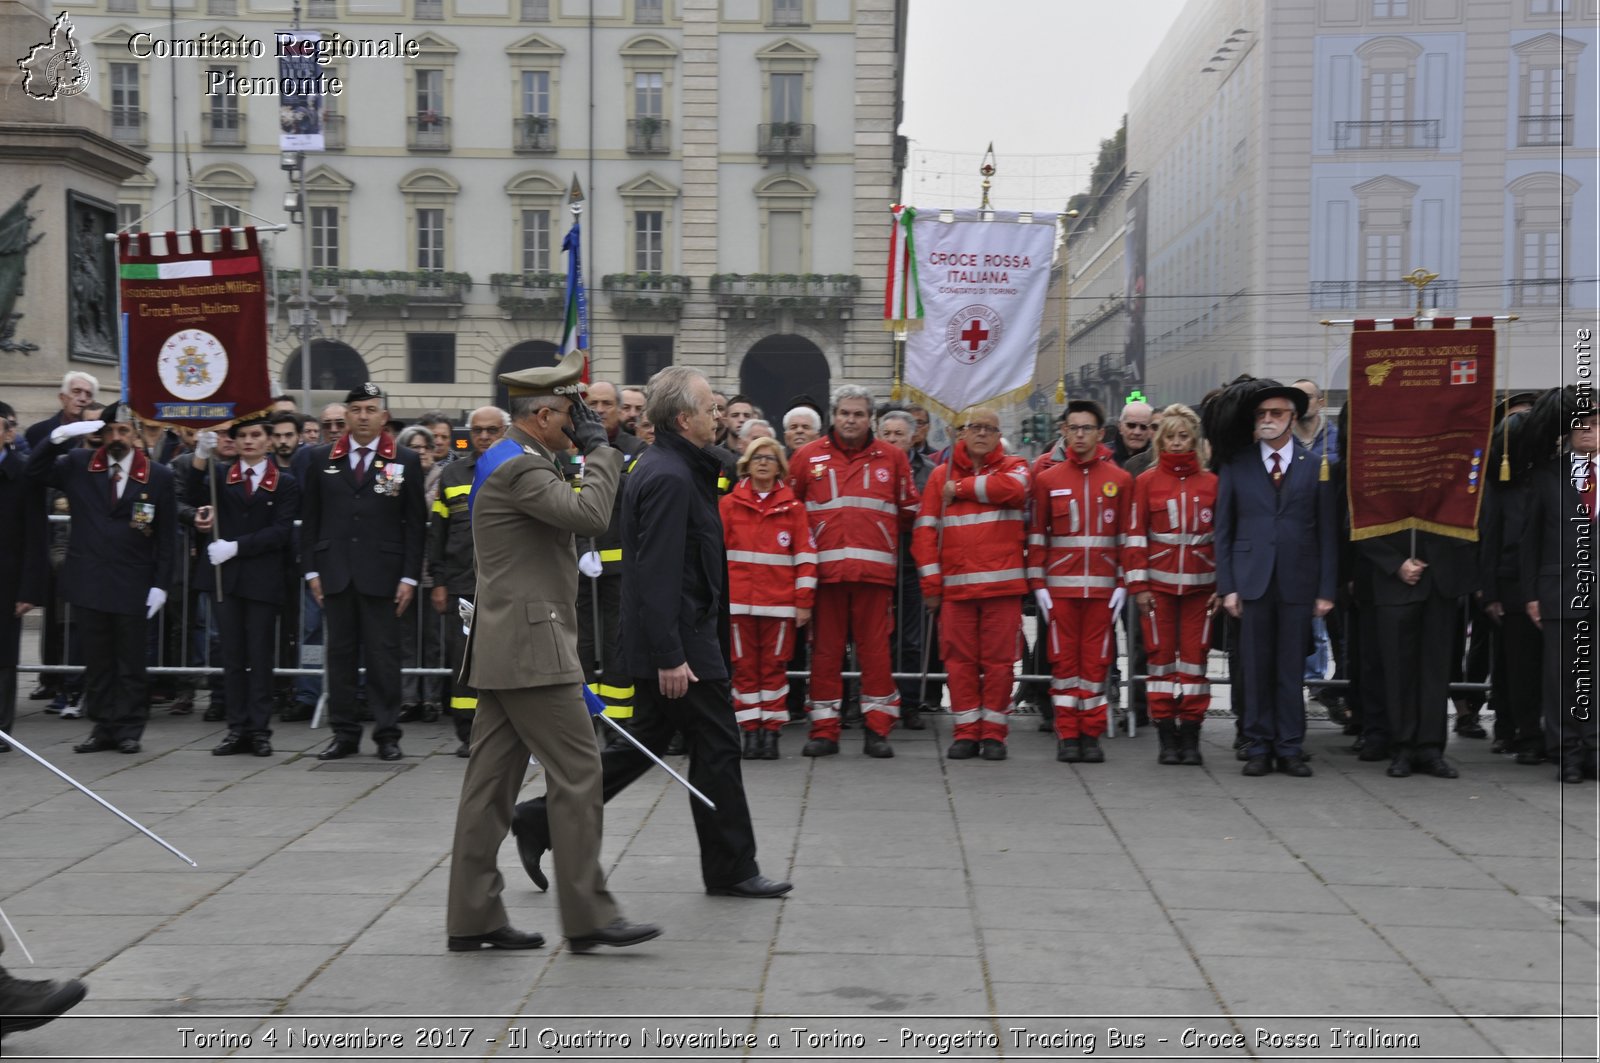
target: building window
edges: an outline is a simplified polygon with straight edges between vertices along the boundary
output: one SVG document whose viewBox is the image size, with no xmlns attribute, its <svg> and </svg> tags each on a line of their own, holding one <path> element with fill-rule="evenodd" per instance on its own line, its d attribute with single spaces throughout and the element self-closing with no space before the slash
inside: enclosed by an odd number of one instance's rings
<svg viewBox="0 0 1600 1063">
<path fill-rule="evenodd" d="M 237 16 L 237 0 L 206 0 L 206 14 L 214 16 Z"/>
<path fill-rule="evenodd" d="M 1408 0 L 1373 0 L 1372 9 L 1372 18 L 1377 19 L 1389 19 L 1406 18 L 1408 14 Z"/>
<path fill-rule="evenodd" d="M 521 213 L 521 268 L 524 273 L 549 273 L 551 256 L 550 225 L 550 211 L 542 209 L 523 209 Z"/>
<path fill-rule="evenodd" d="M 209 109 L 202 117 L 203 143 L 213 147 L 245 146 L 244 117 L 239 105 L 239 96 L 232 93 L 221 93 L 208 97 Z M 238 75 L 238 68 L 231 66 L 211 68 L 225 76 Z"/>
<path fill-rule="evenodd" d="M 1398 281 L 1401 276 L 1402 249 L 1404 237 L 1404 232 L 1369 232 L 1364 235 L 1364 248 L 1362 280 L 1369 283 L 1377 282 Z"/>
<path fill-rule="evenodd" d="M 521 0 L 521 20 L 525 22 L 550 22 L 550 0 Z"/>
<path fill-rule="evenodd" d="M 663 211 L 636 211 L 634 215 L 634 271 L 642 273 L 664 273 Z"/>
<path fill-rule="evenodd" d="M 770 76 L 770 94 L 771 122 L 776 123 L 801 123 L 804 119 L 804 89 L 805 75 L 800 73 L 775 73 Z"/>
<path fill-rule="evenodd" d="M 111 13 L 135 13 L 138 9 L 138 5 L 137 0 L 108 0 L 107 11 Z"/>
<path fill-rule="evenodd" d="M 768 256 L 767 271 L 776 274 L 798 274 L 806 272 L 803 233 L 803 213 L 798 210 L 774 210 L 767 215 L 768 229 Z"/>
<path fill-rule="evenodd" d="M 418 69 L 416 73 L 415 85 L 416 91 L 415 103 L 419 129 L 437 126 L 443 120 L 445 108 L 444 99 L 444 71 L 440 69 Z"/>
<path fill-rule="evenodd" d="M 134 203 L 118 203 L 117 208 L 117 224 L 119 232 L 140 232 L 144 230 L 137 224 L 142 218 L 146 212 L 142 204 Z"/>
<path fill-rule="evenodd" d="M 653 117 L 659 120 L 664 115 L 664 75 L 660 72 L 637 72 L 634 76 L 634 113 L 637 118 Z"/>
<path fill-rule="evenodd" d="M 456 336 L 452 333 L 409 333 L 407 339 L 411 383 L 428 384 L 451 384 L 455 383 Z"/>
<path fill-rule="evenodd" d="M 661 25 L 664 20 L 664 0 L 635 0 L 635 23 L 642 25 Z"/>
<path fill-rule="evenodd" d="M 238 228 L 243 224 L 241 211 L 237 207 L 221 204 L 210 204 L 210 223 L 212 228 Z"/>
<path fill-rule="evenodd" d="M 779 26 L 797 26 L 804 25 L 804 0 L 771 0 L 771 16 L 770 25 Z"/>
<path fill-rule="evenodd" d="M 417 269 L 427 271 L 445 271 L 445 211 L 441 208 L 417 208 L 416 213 L 416 227 Z"/>
<path fill-rule="evenodd" d="M 1528 0 L 1528 12 L 1530 16 L 1546 16 L 1565 15 L 1570 13 L 1570 0 Z"/>
<path fill-rule="evenodd" d="M 1569 282 L 1567 251 L 1573 198 L 1579 186 L 1577 181 L 1557 173 L 1535 173 L 1516 179 L 1508 188 L 1513 197 L 1515 226 L 1513 261 L 1515 271 L 1511 306 L 1565 306 L 1568 302 L 1567 290 Z"/>
<path fill-rule="evenodd" d="M 140 143 L 144 142 L 143 115 L 141 108 L 140 71 L 137 63 L 114 62 L 109 64 L 111 88 L 110 94 L 112 135 L 115 140 L 131 143 Z"/>
<path fill-rule="evenodd" d="M 337 0 L 308 0 L 307 9 L 307 16 L 312 19 L 334 19 L 338 18 Z"/>
<path fill-rule="evenodd" d="M 1550 147 L 1571 146 L 1574 142 L 1575 113 L 1578 102 L 1576 88 L 1585 42 L 1550 31 L 1514 46 L 1517 76 L 1517 144 L 1522 147 Z"/>
<path fill-rule="evenodd" d="M 670 336 L 625 336 L 623 340 L 625 378 L 631 381 L 646 382 L 657 372 L 672 365 L 674 337 Z"/>
<path fill-rule="evenodd" d="M 444 7 L 443 0 L 415 0 L 415 18 L 419 20 L 444 20 Z"/>
<path fill-rule="evenodd" d="M 341 265 L 339 249 L 339 208 L 335 206 L 312 206 L 310 210 L 311 265 L 316 268 L 337 268 Z"/>
<path fill-rule="evenodd" d="M 551 75 L 548 70 L 526 70 L 521 73 L 521 97 L 522 115 L 548 118 L 550 114 L 550 89 Z"/>
</svg>

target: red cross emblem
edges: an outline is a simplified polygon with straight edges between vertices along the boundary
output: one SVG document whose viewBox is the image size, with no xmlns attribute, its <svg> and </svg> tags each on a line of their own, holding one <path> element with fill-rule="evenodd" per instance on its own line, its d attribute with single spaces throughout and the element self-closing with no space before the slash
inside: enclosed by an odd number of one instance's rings
<svg viewBox="0 0 1600 1063">
<path fill-rule="evenodd" d="M 989 336 L 989 331 L 983 327 L 982 321 L 978 319 L 972 319 L 969 325 L 960 335 L 961 340 L 967 344 L 969 351 L 976 352 L 980 346 Z"/>
<path fill-rule="evenodd" d="M 1450 381 L 1451 385 L 1476 383 L 1477 377 L 1477 363 L 1475 358 L 1469 359 L 1456 359 L 1451 361 L 1451 376 Z"/>
<path fill-rule="evenodd" d="M 992 308 L 981 304 L 974 304 L 963 308 L 948 320 L 944 332 L 945 349 L 949 356 L 966 365 L 973 365 L 987 357 L 1001 343 L 1006 323 Z"/>
</svg>

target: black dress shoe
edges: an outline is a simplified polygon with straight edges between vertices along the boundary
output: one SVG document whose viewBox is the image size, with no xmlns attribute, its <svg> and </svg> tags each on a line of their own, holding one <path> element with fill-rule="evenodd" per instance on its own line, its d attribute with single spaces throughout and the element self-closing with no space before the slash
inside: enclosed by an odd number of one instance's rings
<svg viewBox="0 0 1600 1063">
<path fill-rule="evenodd" d="M 808 757 L 820 757 L 834 755 L 840 751 L 837 741 L 821 737 L 810 739 L 802 750 L 802 755 Z"/>
<path fill-rule="evenodd" d="M 1312 777 L 1313 772 L 1302 756 L 1295 755 L 1279 757 L 1277 761 L 1277 770 L 1281 773 L 1300 778 Z"/>
<path fill-rule="evenodd" d="M 1492 742 L 1490 748 L 1490 752 L 1498 755 L 1509 754 L 1514 751 L 1513 742 L 1509 739 L 1501 737 L 1496 737 Z"/>
<path fill-rule="evenodd" d="M 1405 778 L 1411 776 L 1413 768 L 1409 752 L 1401 752 L 1394 755 L 1386 773 L 1391 778 Z"/>
<path fill-rule="evenodd" d="M 117 742 L 94 735 L 91 735 L 88 739 L 73 746 L 73 753 L 89 753 L 101 751 L 107 751 L 118 748 Z"/>
<path fill-rule="evenodd" d="M 1418 771 L 1440 778 L 1452 779 L 1459 777 L 1459 771 L 1441 756 L 1436 756 L 1416 765 Z"/>
<path fill-rule="evenodd" d="M 321 761 L 329 761 L 342 759 L 348 756 L 355 755 L 359 750 L 359 743 L 340 738 L 334 738 L 326 748 L 317 754 L 317 759 Z"/>
<path fill-rule="evenodd" d="M 492 948 L 517 950 L 542 948 L 545 941 L 543 935 L 536 932 L 522 932 L 508 925 L 494 932 L 478 935 L 450 935 L 448 939 L 448 951 L 477 951 L 484 948 Z"/>
<path fill-rule="evenodd" d="M 864 752 L 869 757 L 877 759 L 887 759 L 895 757 L 894 750 L 886 736 L 878 734 L 867 728 L 864 735 Z"/>
<path fill-rule="evenodd" d="M 31 691 L 28 696 L 28 700 L 36 701 L 39 700 L 48 700 L 54 697 L 56 692 L 54 688 L 45 684 L 40 684 Z"/>
<path fill-rule="evenodd" d="M 920 731 L 926 729 L 926 723 L 921 717 L 921 706 L 903 706 L 901 716 L 901 725 L 903 729 Z"/>
<path fill-rule="evenodd" d="M 1268 756 L 1249 756 L 1241 770 L 1242 775 L 1250 777 L 1262 777 L 1270 773 L 1271 769 Z"/>
<path fill-rule="evenodd" d="M 284 722 L 298 722 L 309 721 L 314 713 L 314 706 L 308 705 L 301 702 L 293 702 L 282 710 L 279 715 L 280 720 Z"/>
<path fill-rule="evenodd" d="M 459 758 L 466 759 L 470 757 L 470 741 L 461 741 L 454 755 Z"/>
<path fill-rule="evenodd" d="M 576 953 L 586 952 L 597 946 L 625 947 L 641 943 L 658 937 L 662 932 L 660 927 L 652 924 L 633 924 L 620 917 L 605 926 L 596 929 L 585 935 L 567 938 L 569 949 Z"/>
<path fill-rule="evenodd" d="M 415 722 L 421 717 L 421 709 L 420 705 L 413 703 L 406 703 L 401 706 L 398 715 L 398 722 Z"/>
<path fill-rule="evenodd" d="M 1560 782 L 1564 784 L 1581 784 L 1584 779 L 1584 773 L 1579 765 L 1574 764 L 1563 766 L 1560 770 L 1558 776 Z"/>
<path fill-rule="evenodd" d="M 243 752 L 246 746 L 245 736 L 237 732 L 229 732 L 221 742 L 211 750 L 213 756 L 230 756 Z"/>
<path fill-rule="evenodd" d="M 142 751 L 142 746 L 137 740 L 131 739 L 122 739 L 117 744 L 117 748 L 120 753 L 130 755 L 137 754 Z"/>
<path fill-rule="evenodd" d="M 398 743 L 394 741 L 378 742 L 377 749 L 377 756 L 383 761 L 396 761 L 402 759 L 403 755 Z"/>
<path fill-rule="evenodd" d="M 957 739 L 951 743 L 946 752 L 947 759 L 954 760 L 970 759 L 976 756 L 978 752 L 978 744 L 975 740 L 967 739 Z"/>
<path fill-rule="evenodd" d="M 1381 742 L 1370 742 L 1365 744 L 1358 754 L 1358 759 L 1367 762 L 1378 762 L 1392 759 L 1392 754 L 1388 746 Z"/>
<path fill-rule="evenodd" d="M 516 840 L 519 858 L 527 874 L 539 890 L 546 891 L 549 887 L 549 880 L 540 865 L 542 856 L 550 847 L 548 834 L 532 826 L 523 826 L 523 820 L 513 818 L 512 833 Z"/>
<path fill-rule="evenodd" d="M 1546 758 L 1543 752 L 1535 750 L 1524 750 L 1517 753 L 1514 758 L 1515 764 L 1526 766 L 1537 766 L 1545 762 Z"/>
<path fill-rule="evenodd" d="M 251 737 L 250 742 L 252 755 L 259 757 L 268 757 L 274 753 L 269 738 L 264 734 L 256 734 Z"/>
<path fill-rule="evenodd" d="M 664 752 L 664 755 L 671 756 L 685 755 L 687 751 L 685 738 L 681 731 L 673 734 Z"/>
<path fill-rule="evenodd" d="M 707 895 L 746 898 L 776 898 L 785 895 L 793 889 L 792 883 L 773 881 L 758 874 L 735 884 L 724 886 L 707 886 L 706 891 Z"/>
<path fill-rule="evenodd" d="M 5 1015 L 0 1032 L 12 1034 L 41 1027 L 77 1005 L 86 996 L 86 984 L 74 979 L 60 981 L 16 979 L 0 971 L 0 1014 Z"/>
</svg>

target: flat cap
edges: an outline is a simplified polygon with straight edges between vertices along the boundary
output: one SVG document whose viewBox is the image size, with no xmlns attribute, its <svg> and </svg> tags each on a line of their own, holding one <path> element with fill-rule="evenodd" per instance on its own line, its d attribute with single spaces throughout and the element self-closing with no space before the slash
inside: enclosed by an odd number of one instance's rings
<svg viewBox="0 0 1600 1063">
<path fill-rule="evenodd" d="M 365 382 L 351 389 L 347 394 L 344 401 L 346 405 L 355 402 L 373 399 L 382 401 L 384 397 L 381 387 L 371 382 Z"/>
<path fill-rule="evenodd" d="M 508 386 L 509 397 L 547 395 L 580 395 L 586 393 L 588 386 L 581 381 L 585 363 L 585 353 L 581 350 L 570 351 L 557 365 L 530 368 L 500 375 L 499 382 Z"/>
</svg>

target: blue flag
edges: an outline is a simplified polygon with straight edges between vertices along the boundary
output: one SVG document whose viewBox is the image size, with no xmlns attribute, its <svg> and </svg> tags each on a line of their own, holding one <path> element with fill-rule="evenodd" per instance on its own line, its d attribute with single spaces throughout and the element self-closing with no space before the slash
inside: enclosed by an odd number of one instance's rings
<svg viewBox="0 0 1600 1063">
<path fill-rule="evenodd" d="M 567 254 L 567 276 L 564 327 L 559 356 L 563 358 L 574 350 L 587 350 L 589 346 L 587 304 L 581 269 L 581 240 L 580 223 L 575 219 L 573 225 L 563 241 L 562 248 Z M 583 379 L 587 381 L 588 375 L 586 370 Z"/>
</svg>

